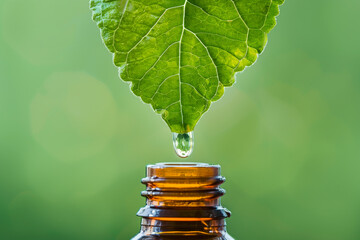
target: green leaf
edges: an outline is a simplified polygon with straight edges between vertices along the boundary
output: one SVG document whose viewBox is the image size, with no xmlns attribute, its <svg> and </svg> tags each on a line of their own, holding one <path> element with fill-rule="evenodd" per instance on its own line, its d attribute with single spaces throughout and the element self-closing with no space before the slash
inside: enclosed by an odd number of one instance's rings
<svg viewBox="0 0 360 240">
<path fill-rule="evenodd" d="M 254 63 L 258 56 L 263 50 L 267 41 L 267 34 L 276 24 L 275 18 L 279 13 L 279 7 L 284 0 L 126 0 L 90 0 L 90 6 L 93 12 L 93 18 L 100 28 L 102 38 L 106 46 L 114 55 L 114 63 L 119 69 L 121 79 L 131 83 L 131 88 L 134 94 L 141 97 L 145 103 L 150 103 L 156 112 L 160 113 L 173 132 L 182 133 L 192 131 L 200 118 L 208 109 L 211 103 L 219 99 L 224 94 L 224 87 L 232 86 L 235 73 Z"/>
</svg>

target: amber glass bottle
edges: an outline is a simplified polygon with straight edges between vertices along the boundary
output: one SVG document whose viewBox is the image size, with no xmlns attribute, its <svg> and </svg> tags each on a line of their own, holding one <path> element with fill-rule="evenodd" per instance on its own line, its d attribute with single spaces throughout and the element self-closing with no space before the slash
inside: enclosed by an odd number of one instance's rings
<svg viewBox="0 0 360 240">
<path fill-rule="evenodd" d="M 187 240 L 235 240 L 226 233 L 225 218 L 230 217 L 230 212 L 221 206 L 220 197 L 226 192 L 218 186 L 223 183 L 225 178 L 220 175 L 220 166 L 200 163 L 161 163 L 147 166 L 147 177 L 142 179 L 142 183 L 146 184 L 146 190 L 141 193 L 147 198 L 146 206 L 140 209 L 137 215 L 142 217 L 141 232 L 131 240 L 178 240 L 182 239 Z"/>
</svg>

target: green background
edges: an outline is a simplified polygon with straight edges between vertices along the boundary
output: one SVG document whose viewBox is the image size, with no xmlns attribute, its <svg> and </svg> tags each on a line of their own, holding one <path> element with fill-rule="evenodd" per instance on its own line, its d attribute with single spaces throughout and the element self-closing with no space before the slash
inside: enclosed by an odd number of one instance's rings
<svg viewBox="0 0 360 240">
<path fill-rule="evenodd" d="M 180 161 L 173 152 L 171 137 L 168 127 L 152 109 L 130 93 L 128 85 L 120 80 L 111 58 L 101 41 L 98 29 L 92 19 L 87 0 L 63 0 L 59 1 L 41 0 L 0 0 L 0 240 L 96 240 L 128 240 L 139 231 L 140 219 L 135 216 L 138 209 L 145 204 L 139 193 L 145 187 L 140 184 L 146 164 L 168 161 Z M 258 240 L 360 240 L 360 89 L 358 12 L 360 1 L 287 1 L 282 7 L 277 27 L 270 33 L 268 46 L 255 65 L 238 74 L 236 84 L 227 90 L 224 97 L 213 105 L 197 125 L 195 133 L 195 150 L 189 161 L 222 164 L 222 174 L 228 178 L 224 186 L 227 191 L 222 203 L 234 214 L 228 221 L 228 231 L 235 239 Z"/>
</svg>

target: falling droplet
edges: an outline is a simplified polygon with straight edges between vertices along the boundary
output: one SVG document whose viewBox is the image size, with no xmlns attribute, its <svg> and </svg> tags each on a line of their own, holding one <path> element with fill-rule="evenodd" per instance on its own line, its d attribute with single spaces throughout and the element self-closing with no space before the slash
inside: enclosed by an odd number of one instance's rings
<svg viewBox="0 0 360 240">
<path fill-rule="evenodd" d="M 173 135 L 173 145 L 176 153 L 179 157 L 184 158 L 190 156 L 193 150 L 194 142 L 194 135 L 193 131 L 191 132 L 181 134 L 177 133 L 172 133 Z"/>
</svg>

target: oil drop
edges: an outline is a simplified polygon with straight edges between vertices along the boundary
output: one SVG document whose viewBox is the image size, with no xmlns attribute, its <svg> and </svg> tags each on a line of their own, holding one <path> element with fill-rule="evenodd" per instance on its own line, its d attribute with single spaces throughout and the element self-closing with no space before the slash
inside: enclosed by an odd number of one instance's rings
<svg viewBox="0 0 360 240">
<path fill-rule="evenodd" d="M 173 135 L 173 143 L 174 149 L 177 155 L 182 158 L 186 158 L 186 157 L 190 156 L 193 150 L 194 142 L 194 135 L 193 131 L 190 132 L 181 134 L 179 133 L 172 133 Z"/>
</svg>

